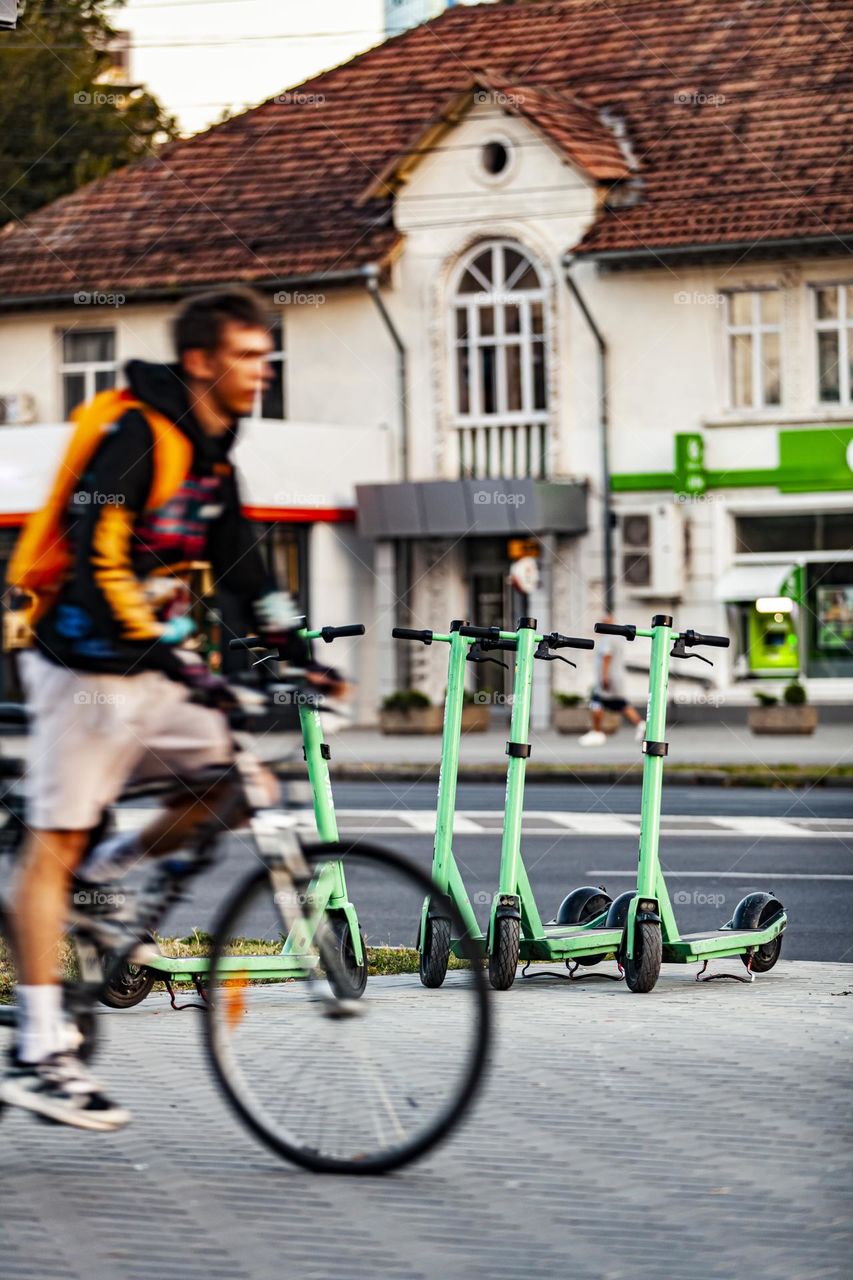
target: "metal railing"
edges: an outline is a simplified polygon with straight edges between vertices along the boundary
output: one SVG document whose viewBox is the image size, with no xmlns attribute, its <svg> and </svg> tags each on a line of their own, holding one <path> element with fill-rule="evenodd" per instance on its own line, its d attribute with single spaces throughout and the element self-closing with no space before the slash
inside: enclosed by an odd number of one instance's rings
<svg viewBox="0 0 853 1280">
<path fill-rule="evenodd" d="M 482 423 L 458 425 L 453 428 L 457 438 L 459 473 L 462 478 L 528 477 L 539 479 L 547 478 L 549 473 L 549 426 L 547 421 L 500 424 Z"/>
</svg>

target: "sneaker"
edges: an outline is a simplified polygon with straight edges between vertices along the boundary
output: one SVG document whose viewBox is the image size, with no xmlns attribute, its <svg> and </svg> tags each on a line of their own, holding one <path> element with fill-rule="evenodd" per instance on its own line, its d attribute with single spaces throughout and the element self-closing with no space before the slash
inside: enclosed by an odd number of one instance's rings
<svg viewBox="0 0 853 1280">
<path fill-rule="evenodd" d="M 13 1056 L 6 1074 L 0 1081 L 0 1102 L 28 1110 L 47 1120 L 91 1131 L 110 1132 L 124 1127 L 131 1119 L 129 1111 L 115 1104 L 103 1093 L 99 1084 L 73 1054 L 62 1053 L 53 1055 L 38 1063 L 25 1063 Z"/>
<path fill-rule="evenodd" d="M 634 740 L 639 742 L 643 740 L 646 732 L 646 720 L 642 720 L 635 726 Z"/>
<path fill-rule="evenodd" d="M 590 730 L 578 739 L 578 744 L 585 747 L 598 746 L 604 746 L 607 740 L 606 736 L 602 731 Z"/>
</svg>

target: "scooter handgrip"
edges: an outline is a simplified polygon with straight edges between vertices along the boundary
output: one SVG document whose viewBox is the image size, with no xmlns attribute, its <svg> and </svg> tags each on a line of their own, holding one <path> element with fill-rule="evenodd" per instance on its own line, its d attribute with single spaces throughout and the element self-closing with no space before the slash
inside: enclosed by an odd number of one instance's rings
<svg viewBox="0 0 853 1280">
<path fill-rule="evenodd" d="M 725 648 L 730 646 L 730 637 L 711 635 L 705 635 L 689 630 L 683 633 L 683 638 L 685 645 L 692 646 L 696 646 L 700 645 L 705 646 Z"/>
<path fill-rule="evenodd" d="M 366 632 L 364 624 L 347 624 L 345 625 L 336 627 L 328 626 L 321 628 L 320 634 L 324 642 L 328 643 L 339 637 L 362 635 Z"/>
<path fill-rule="evenodd" d="M 500 639 L 500 628 L 496 626 L 490 627 L 484 627 L 472 625 L 466 625 L 459 628 L 459 634 L 471 638 L 494 640 L 496 641 Z"/>
<path fill-rule="evenodd" d="M 393 638 L 417 641 L 426 644 L 431 644 L 433 639 L 433 632 L 430 630 L 419 630 L 406 628 L 394 627 L 391 632 Z"/>
<path fill-rule="evenodd" d="M 498 651 L 517 652 L 517 640 L 510 640 L 503 639 L 499 640 L 484 640 L 482 644 L 484 651 Z"/>
<path fill-rule="evenodd" d="M 269 643 L 259 636 L 248 636 L 246 637 L 239 637 L 229 640 L 228 645 L 229 650 L 245 650 L 270 649 Z"/>
<path fill-rule="evenodd" d="M 547 636 L 548 648 L 564 648 L 568 647 L 577 649 L 590 650 L 594 648 L 594 640 L 587 638 L 582 638 L 566 636 L 560 633 L 554 632 Z"/>
<path fill-rule="evenodd" d="M 594 625 L 594 632 L 601 634 L 607 634 L 623 636 L 626 640 L 633 641 L 636 637 L 636 626 L 632 624 L 623 625 L 600 622 Z"/>
</svg>

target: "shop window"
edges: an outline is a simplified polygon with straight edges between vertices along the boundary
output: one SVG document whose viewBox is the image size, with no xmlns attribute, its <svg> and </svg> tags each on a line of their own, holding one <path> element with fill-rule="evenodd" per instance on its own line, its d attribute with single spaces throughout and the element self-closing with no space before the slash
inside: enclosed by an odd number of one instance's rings
<svg viewBox="0 0 853 1280">
<path fill-rule="evenodd" d="M 817 393 L 820 403 L 850 405 L 853 401 L 853 284 L 833 284 L 813 288 L 814 320 L 817 349 Z"/>
<path fill-rule="evenodd" d="M 98 392 L 115 387 L 117 372 L 115 330 L 110 328 L 98 329 L 77 329 L 65 331 L 62 335 L 62 360 L 61 371 L 64 420 L 68 420 L 73 410 L 79 405 L 89 400 Z"/>
<path fill-rule="evenodd" d="M 777 289 L 734 292 L 727 295 L 727 324 L 730 400 L 732 407 L 756 409 L 780 404 L 782 395 L 781 372 L 781 294 Z"/>
<path fill-rule="evenodd" d="M 735 521 L 736 551 L 740 553 L 777 553 L 823 551 L 853 551 L 853 512 L 823 512 L 812 514 L 791 514 L 767 516 L 736 516 Z"/>
</svg>

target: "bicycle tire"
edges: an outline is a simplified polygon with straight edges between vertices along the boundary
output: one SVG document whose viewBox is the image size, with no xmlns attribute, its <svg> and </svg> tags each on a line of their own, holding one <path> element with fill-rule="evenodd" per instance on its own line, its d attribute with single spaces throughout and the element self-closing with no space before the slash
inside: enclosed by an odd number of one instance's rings
<svg viewBox="0 0 853 1280">
<path fill-rule="evenodd" d="M 228 990 L 237 960 L 225 957 L 241 918 L 251 919 L 257 897 L 271 894 L 271 870 L 261 867 L 247 877 L 225 905 L 214 929 L 209 977 L 210 1015 L 205 1021 L 206 1045 L 214 1076 L 229 1106 L 260 1141 L 288 1161 L 315 1172 L 355 1175 L 379 1175 L 413 1162 L 445 1139 L 463 1118 L 482 1083 L 491 1033 L 489 995 L 480 959 L 452 903 L 449 916 L 468 964 L 441 995 L 411 997 L 418 976 L 371 978 L 362 1000 L 347 1002 L 364 1017 L 315 1019 L 321 1035 L 331 1027 L 341 1030 L 335 1049 L 323 1049 L 323 1061 L 312 1061 L 298 1037 L 321 1006 L 310 998 L 311 984 L 303 979 L 273 984 L 243 979 L 238 994 Z M 385 892 L 389 881 L 405 888 L 417 904 L 439 891 L 427 874 L 396 852 L 368 843 L 304 846 L 306 858 L 313 871 L 325 863 L 341 861 L 350 895 L 363 921 L 363 909 L 370 918 L 373 904 L 352 891 L 353 884 L 371 884 L 371 875 Z M 348 1054 L 347 1030 L 366 1026 L 375 1016 L 379 1048 L 390 1047 L 386 1077 L 368 1062 L 363 1075 L 367 1085 L 363 1106 L 349 1104 L 337 1091 L 351 1083 L 348 1070 L 370 1055 Z M 354 1126 L 353 1144 L 362 1142 L 362 1129 L 372 1127 L 366 1118 L 372 1098 L 382 1121 L 393 1110 L 385 1095 L 404 1081 L 403 1118 L 419 1124 L 418 1129 L 383 1143 L 377 1135 L 375 1151 L 360 1145 L 350 1151 L 340 1124 Z M 270 1108 L 286 1107 L 314 1131 L 308 1140 L 298 1139 L 272 1116 Z M 275 1075 L 275 1087 L 266 1080 L 274 1054 L 294 1053 L 293 1072 Z M 451 1095 L 427 1116 L 423 1098 L 413 1098 L 420 1086 L 427 1096 L 446 1085 Z M 456 1027 L 457 1042 L 435 1034 L 435 1022 L 443 1016 Z M 249 1052 L 234 1047 L 244 1026 L 257 1047 Z M 340 1135 L 347 1154 L 332 1153 L 325 1148 Z M 299 1103 L 299 1090 L 305 1083 L 313 1110 Z M 437 1050 L 436 1067 L 424 1060 L 425 1047 Z M 400 1061 L 400 1052 L 414 1052 L 413 1067 Z M 247 1080 L 248 1069 L 261 1075 L 257 1086 Z M 238 1032 L 229 1023 L 236 1003 Z M 319 1105 L 314 1087 L 327 1089 Z M 336 1108 L 343 1118 L 336 1124 L 332 1116 Z M 289 1013 L 278 1013 L 290 999 Z M 395 1111 L 391 1121 L 402 1127 Z"/>
</svg>

